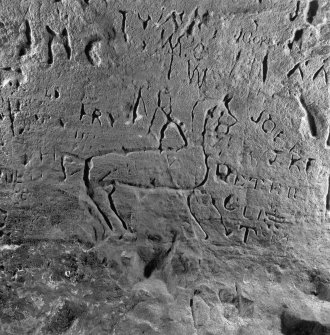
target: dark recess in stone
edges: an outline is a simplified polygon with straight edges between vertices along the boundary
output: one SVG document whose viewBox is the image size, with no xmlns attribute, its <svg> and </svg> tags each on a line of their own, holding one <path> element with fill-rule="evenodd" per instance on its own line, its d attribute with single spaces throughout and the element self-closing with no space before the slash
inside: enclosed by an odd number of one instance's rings
<svg viewBox="0 0 330 335">
<path fill-rule="evenodd" d="M 284 311 L 281 316 L 281 330 L 284 335 L 330 335 L 330 327 L 323 326 L 319 322 L 315 321 L 305 320 L 299 318 Z"/>
<path fill-rule="evenodd" d="M 311 24 L 312 24 L 315 16 L 316 16 L 319 7 L 319 3 L 318 0 L 312 0 L 314 1 L 310 1 L 307 13 L 306 21 Z"/>
<path fill-rule="evenodd" d="M 165 254 L 165 252 L 164 251 L 156 254 L 153 259 L 149 261 L 146 265 L 144 269 L 144 276 L 147 278 L 149 278 L 155 269 L 159 268 L 163 261 Z"/>
<path fill-rule="evenodd" d="M 265 84 L 266 78 L 267 80 L 268 64 L 268 52 L 264 57 L 262 62 L 263 70 L 263 81 Z"/>
<path fill-rule="evenodd" d="M 291 51 L 294 43 L 294 42 L 298 42 L 302 40 L 301 39 L 303 34 L 303 29 L 299 29 L 295 31 L 294 36 L 292 41 L 288 43 L 288 46 Z"/>
<path fill-rule="evenodd" d="M 292 14 L 294 15 L 290 14 L 289 18 L 291 22 L 295 20 L 297 17 L 299 12 L 300 6 L 300 1 L 298 0 L 296 4 L 296 9 L 294 14 Z"/>
</svg>

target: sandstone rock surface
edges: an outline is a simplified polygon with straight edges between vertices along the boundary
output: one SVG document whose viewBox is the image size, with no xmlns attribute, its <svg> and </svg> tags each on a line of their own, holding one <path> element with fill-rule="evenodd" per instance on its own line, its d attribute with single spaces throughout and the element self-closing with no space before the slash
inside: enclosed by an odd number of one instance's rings
<svg viewBox="0 0 330 335">
<path fill-rule="evenodd" d="M 330 334 L 330 111 L 329 107 L 330 3 L 326 0 L 156 0 L 2 0 L 0 7 L 0 334 L 163 335 L 259 335 Z"/>
</svg>

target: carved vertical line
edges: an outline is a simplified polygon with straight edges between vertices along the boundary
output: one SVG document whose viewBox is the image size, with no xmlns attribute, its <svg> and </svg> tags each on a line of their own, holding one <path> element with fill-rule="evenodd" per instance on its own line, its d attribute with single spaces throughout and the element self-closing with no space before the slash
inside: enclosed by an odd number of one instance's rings
<svg viewBox="0 0 330 335">
<path fill-rule="evenodd" d="M 48 58 L 47 62 L 49 65 L 53 64 L 53 59 L 52 44 L 53 40 L 56 35 L 56 33 L 48 26 L 46 26 L 46 30 L 48 34 Z"/>
<path fill-rule="evenodd" d="M 128 41 L 128 35 L 126 31 L 126 25 L 127 15 L 127 11 L 123 10 L 119 10 L 119 12 L 122 16 L 122 25 L 121 29 L 124 37 L 125 42 L 127 43 Z"/>
<path fill-rule="evenodd" d="M 268 66 L 268 52 L 267 52 L 263 59 L 262 63 L 263 73 L 263 81 L 265 84 L 266 78 L 267 80 Z"/>
<path fill-rule="evenodd" d="M 316 121 L 312 108 L 309 108 L 311 107 L 307 105 L 303 97 L 301 96 L 299 99 L 300 107 L 301 105 L 302 110 L 304 110 L 309 127 L 310 132 L 312 137 L 318 137 L 318 131 L 316 123 Z"/>
<path fill-rule="evenodd" d="M 330 212 L 330 176 L 329 174 L 328 181 L 328 189 L 326 199 L 326 211 Z"/>
</svg>

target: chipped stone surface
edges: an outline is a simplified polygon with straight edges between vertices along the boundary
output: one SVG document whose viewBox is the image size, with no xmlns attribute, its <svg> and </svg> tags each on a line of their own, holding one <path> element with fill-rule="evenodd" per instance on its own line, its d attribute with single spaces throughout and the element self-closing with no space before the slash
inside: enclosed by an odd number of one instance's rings
<svg viewBox="0 0 330 335">
<path fill-rule="evenodd" d="M 330 114 L 329 109 L 330 5 L 327 0 L 122 1 L 102 0 L 8 0 L 0 2 L 0 240 L 0 334 L 119 334 L 181 335 L 330 334 Z"/>
</svg>

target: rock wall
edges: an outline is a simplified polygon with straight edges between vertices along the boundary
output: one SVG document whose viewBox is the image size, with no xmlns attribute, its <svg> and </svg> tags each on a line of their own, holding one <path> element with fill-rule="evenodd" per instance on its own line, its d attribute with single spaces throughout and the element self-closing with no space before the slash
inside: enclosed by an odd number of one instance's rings
<svg viewBox="0 0 330 335">
<path fill-rule="evenodd" d="M 327 0 L 188 0 L 116 0 L 5 0 L 0 2 L 0 239 L 0 334 L 82 334 L 217 335 L 330 334 L 330 114 L 329 110 L 330 4 Z"/>
</svg>

